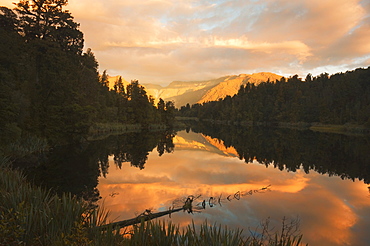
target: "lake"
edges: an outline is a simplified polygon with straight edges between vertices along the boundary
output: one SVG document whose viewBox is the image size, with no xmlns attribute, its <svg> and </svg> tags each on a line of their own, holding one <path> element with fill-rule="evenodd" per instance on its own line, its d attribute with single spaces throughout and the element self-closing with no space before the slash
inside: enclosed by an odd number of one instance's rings
<svg viewBox="0 0 370 246">
<path fill-rule="evenodd" d="M 370 138 L 363 136 L 351 136 L 284 129 L 274 129 L 254 128 L 242 129 L 234 127 L 211 127 L 198 126 L 183 131 L 162 133 L 132 133 L 120 136 L 115 136 L 86 145 L 74 146 L 53 150 L 45 162 L 32 169 L 33 177 L 36 182 L 59 190 L 80 194 L 111 211 L 110 219 L 116 221 L 134 218 L 145 211 L 153 213 L 167 210 L 171 207 L 181 207 L 190 195 L 194 198 L 194 210 L 190 213 L 182 211 L 160 218 L 184 226 L 192 223 L 199 224 L 206 221 L 210 224 L 220 224 L 232 228 L 241 228 L 247 234 L 261 231 L 261 223 L 269 222 L 269 228 L 274 231 L 280 230 L 283 222 L 298 225 L 304 242 L 313 245 L 369 245 L 370 212 L 369 163 Z"/>
</svg>

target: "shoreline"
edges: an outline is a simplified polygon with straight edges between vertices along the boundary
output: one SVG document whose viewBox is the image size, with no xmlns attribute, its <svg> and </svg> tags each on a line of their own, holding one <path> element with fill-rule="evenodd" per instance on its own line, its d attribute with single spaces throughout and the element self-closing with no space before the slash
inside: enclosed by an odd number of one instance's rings
<svg viewBox="0 0 370 246">
<path fill-rule="evenodd" d="M 352 135 L 361 136 L 370 135 L 370 127 L 364 125 L 360 125 L 348 123 L 340 125 L 338 124 L 326 124 L 315 122 L 310 123 L 308 122 L 293 122 L 295 123 L 287 122 L 263 122 L 243 121 L 239 121 L 235 122 L 224 120 L 202 119 L 195 117 L 175 117 L 178 121 L 209 122 L 213 124 L 235 126 L 251 127 L 256 126 L 282 128 L 294 129 L 301 130 L 309 130 L 315 132 L 331 133 L 348 135 Z"/>
</svg>

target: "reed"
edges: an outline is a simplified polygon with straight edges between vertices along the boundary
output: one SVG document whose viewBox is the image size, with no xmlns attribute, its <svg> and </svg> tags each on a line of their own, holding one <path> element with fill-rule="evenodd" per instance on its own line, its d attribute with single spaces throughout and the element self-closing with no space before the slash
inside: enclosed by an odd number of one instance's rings
<svg viewBox="0 0 370 246">
<path fill-rule="evenodd" d="M 121 241 L 123 237 L 117 229 L 109 228 L 103 232 L 97 229 L 100 226 L 107 223 L 108 212 L 100 208 L 93 209 L 85 202 L 75 197 L 68 193 L 58 196 L 51 191 L 42 189 L 31 184 L 27 181 L 25 176 L 18 170 L 14 170 L 9 167 L 9 161 L 5 158 L 0 158 L 0 245 L 116 245 L 115 242 Z"/>
<path fill-rule="evenodd" d="M 124 133 L 141 131 L 142 128 L 140 124 L 132 124 L 112 123 L 94 123 L 89 129 L 89 131 L 87 139 L 90 140 L 95 140 L 104 139 L 112 135 L 119 135 Z"/>
<path fill-rule="evenodd" d="M 124 233 L 120 233 L 126 237 L 114 241 L 119 244 L 110 244 L 113 245 L 175 245 L 181 246 L 202 245 L 246 245 L 243 237 L 242 236 L 242 230 L 237 229 L 233 230 L 221 226 L 216 224 L 212 226 L 207 224 L 207 221 L 198 227 L 193 223 L 181 230 L 180 229 L 179 225 L 175 225 L 170 222 L 166 224 L 165 220 L 147 221 L 143 218 L 141 223 L 128 227 L 131 229 L 126 228 Z"/>
<path fill-rule="evenodd" d="M 7 168 L 2 168 L 0 176 L 0 196 L 1 224 L 6 231 L 11 228 L 18 228 L 16 232 L 17 236 L 16 240 L 31 245 L 50 245 L 58 241 L 62 241 L 67 232 L 71 233 L 80 221 L 85 210 L 84 205 L 72 198 L 70 194 L 65 194 L 60 197 L 39 187 L 36 187 L 28 183 L 20 171 Z M 10 235 L 10 239 L 8 235 L 1 235 L 2 240 L 11 240 L 14 235 Z M 12 222 L 7 224 L 7 220 Z"/>
<path fill-rule="evenodd" d="M 242 235 L 242 230 L 238 229 L 229 229 L 220 225 L 214 224 L 213 226 L 208 224 L 209 223 L 205 222 L 201 224 L 198 230 L 194 224 L 188 225 L 182 236 L 180 245 L 227 245 L 234 246 L 245 245 L 245 241 Z"/>
<path fill-rule="evenodd" d="M 270 219 L 267 219 L 261 223 L 261 225 L 253 230 L 249 230 L 250 234 L 246 241 L 247 245 L 258 246 L 262 245 L 271 246 L 292 246 L 309 245 L 307 244 L 303 244 L 302 241 L 303 236 L 300 232 L 299 228 L 300 222 L 298 216 L 296 219 L 288 220 L 284 217 L 282 220 L 281 231 L 272 231 L 270 228 Z"/>
<path fill-rule="evenodd" d="M 152 245 L 156 246 L 163 245 L 190 246 L 196 245 L 223 246 L 297 246 L 302 245 L 302 235 L 293 235 L 292 231 L 293 225 L 283 225 L 283 229 L 281 233 L 276 232 L 272 234 L 269 231 L 267 227 L 264 227 L 257 237 L 256 234 L 247 237 L 243 236 L 243 231 L 239 229 L 230 229 L 217 224 L 209 225 L 206 221 L 198 227 L 193 223 L 189 225 L 184 229 L 180 230 L 178 225 L 174 225 L 170 222 L 166 225 L 165 221 L 143 221 L 141 224 L 135 225 L 130 233 L 128 238 L 121 242 L 121 245 L 139 246 L 140 245 Z"/>
<path fill-rule="evenodd" d="M 139 124 L 131 124 L 113 123 L 96 123 L 90 127 L 89 132 L 90 134 L 103 133 L 115 133 L 113 132 L 123 133 L 141 129 L 141 125 Z"/>
<path fill-rule="evenodd" d="M 6 146 L 4 150 L 5 153 L 13 158 L 19 158 L 34 153 L 40 153 L 48 149 L 49 147 L 46 139 L 43 139 L 32 135 L 28 135 L 13 142 L 7 145 Z"/>
</svg>

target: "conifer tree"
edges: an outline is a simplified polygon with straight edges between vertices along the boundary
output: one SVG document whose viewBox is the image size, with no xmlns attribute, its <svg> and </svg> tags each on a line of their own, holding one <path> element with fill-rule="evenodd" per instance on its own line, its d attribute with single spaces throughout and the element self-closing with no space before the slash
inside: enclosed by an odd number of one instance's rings
<svg viewBox="0 0 370 246">
<path fill-rule="evenodd" d="M 50 41 L 54 43 L 58 43 L 63 50 L 72 51 L 73 53 L 80 54 L 82 53 L 83 43 L 84 41 L 82 32 L 78 30 L 79 24 L 74 21 L 72 16 L 68 11 L 62 9 L 68 4 L 68 0 L 21 0 L 16 5 L 16 10 L 19 16 L 19 32 L 29 41 L 36 39 Z"/>
<path fill-rule="evenodd" d="M 107 69 L 106 71 L 105 69 L 100 77 L 100 81 L 99 82 L 103 85 L 101 86 L 109 88 L 109 84 L 108 77 L 109 77 L 107 73 Z"/>
</svg>

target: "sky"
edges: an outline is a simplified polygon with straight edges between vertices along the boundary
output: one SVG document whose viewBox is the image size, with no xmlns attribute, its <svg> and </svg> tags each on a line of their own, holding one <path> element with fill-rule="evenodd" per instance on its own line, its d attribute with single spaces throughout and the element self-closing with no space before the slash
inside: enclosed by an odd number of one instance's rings
<svg viewBox="0 0 370 246">
<path fill-rule="evenodd" d="M 107 70 L 110 76 L 120 75 L 128 81 L 138 79 L 140 83 L 151 83 L 165 85 L 173 81 L 207 80 L 227 75 L 248 74 L 259 72 L 271 72 L 288 77 L 297 74 L 303 78 L 309 73 L 316 75 L 326 72 L 330 74 L 370 66 L 370 0 L 185 0 L 70 0 L 66 7 L 80 24 L 80 29 L 84 34 L 85 48 L 91 48 L 99 63 L 99 71 Z M 0 5 L 11 7 L 14 0 L 0 0 Z"/>
</svg>

